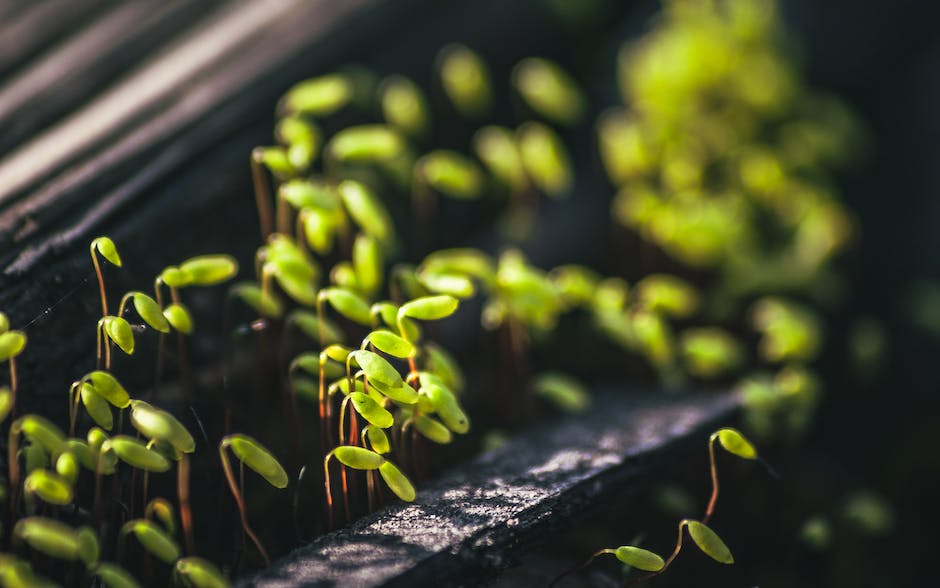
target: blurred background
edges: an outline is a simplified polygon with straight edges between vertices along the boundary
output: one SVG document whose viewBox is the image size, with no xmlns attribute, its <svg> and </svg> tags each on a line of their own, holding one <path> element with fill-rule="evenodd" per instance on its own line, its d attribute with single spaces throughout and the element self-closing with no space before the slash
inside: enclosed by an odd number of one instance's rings
<svg viewBox="0 0 940 588">
<path fill-rule="evenodd" d="M 508 96 L 509 72 L 520 59 L 534 54 L 558 61 L 585 89 L 589 105 L 585 122 L 563 133 L 578 177 L 572 196 L 544 204 L 537 229 L 523 248 L 536 265 L 578 262 L 633 280 L 650 269 L 678 272 L 700 284 L 711 284 L 709 270 L 687 266 L 612 220 L 618 185 L 605 172 L 593 124 L 603 110 L 623 103 L 617 76 L 621 47 L 635 45 L 664 23 L 663 2 L 521 0 L 466 3 L 411 0 L 357 0 L 349 2 L 141 2 L 4 0 L 0 10 L 0 306 L 30 338 L 30 355 L 22 361 L 22 381 L 30 383 L 33 408 L 60 407 L 68 381 L 58 372 L 83 373 L 94 338 L 86 323 L 97 305 L 84 245 L 97 233 L 111 234 L 126 258 L 140 260 L 118 278 L 124 285 L 141 284 L 170 261 L 209 251 L 228 251 L 247 263 L 259 242 L 247 159 L 252 146 L 271 143 L 276 100 L 297 81 L 356 62 L 382 75 L 403 72 L 443 101 L 432 80 L 435 55 L 447 43 L 460 42 L 478 51 L 490 68 L 498 96 Z M 940 377 L 931 366 L 940 347 L 940 110 L 940 4 L 930 1 L 778 0 L 779 48 L 802 86 L 843 103 L 853 122 L 841 148 L 845 165 L 828 166 L 820 184 L 843 204 L 851 225 L 850 236 L 824 261 L 832 278 L 822 295 L 802 293 L 800 300 L 817 309 L 825 334 L 820 355 L 812 365 L 823 385 L 814 417 L 799 434 L 778 431 L 760 439 L 761 451 L 782 476 L 776 481 L 754 467 L 722 461 L 723 493 L 716 524 L 734 552 L 737 565 L 726 569 L 688 553 L 651 586 L 922 586 L 931 572 L 940 485 L 935 416 L 940 408 Z M 572 522 L 573 531 L 540 547 L 501 582 L 542 582 L 598 549 L 642 538 L 645 546 L 671 545 L 675 515 L 707 498 L 704 443 L 701 454 L 692 455 L 628 505 L 599 505 L 593 519 Z M 442 216 L 461 221 L 443 245 L 467 238 L 488 243 L 495 217 L 490 209 L 466 218 L 462 209 L 442 206 Z M 434 141 L 446 147 L 466 146 L 472 128 L 458 120 L 435 127 Z M 611 585 L 621 572 L 609 561 L 571 585 Z M 217 295 L 193 299 L 195 311 L 217 318 Z M 508 100 L 497 105 L 496 120 L 511 120 L 520 107 Z M 209 362 L 215 343 L 211 338 L 196 345 L 195 353 Z M 708 56 L 692 49 L 690 62 L 708 67 Z"/>
</svg>

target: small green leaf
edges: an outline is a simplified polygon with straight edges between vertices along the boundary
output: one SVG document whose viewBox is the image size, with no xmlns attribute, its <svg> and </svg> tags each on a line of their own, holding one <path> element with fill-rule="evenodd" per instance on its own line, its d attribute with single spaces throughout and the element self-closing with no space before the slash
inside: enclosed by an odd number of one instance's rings
<svg viewBox="0 0 940 588">
<path fill-rule="evenodd" d="M 719 441 L 725 450 L 735 455 L 745 459 L 753 460 L 757 458 L 757 452 L 753 445 L 737 430 L 732 428 L 723 428 L 716 432 Z"/>
<path fill-rule="evenodd" d="M 393 75 L 383 81 L 380 88 L 380 99 L 383 116 L 388 123 L 411 137 L 421 137 L 428 131 L 430 120 L 429 106 L 420 88 L 411 80 L 403 76 Z"/>
<path fill-rule="evenodd" d="M 398 385 L 390 386 L 376 380 L 369 380 L 370 388 L 377 390 L 383 395 L 396 402 L 404 404 L 415 404 L 419 398 L 417 391 L 410 385 L 403 381 L 399 381 Z"/>
<path fill-rule="evenodd" d="M 306 114 L 315 117 L 324 117 L 334 113 L 345 106 L 352 100 L 354 87 L 348 76 L 341 74 L 328 74 L 300 82 L 289 89 L 282 99 L 281 106 L 285 112 Z"/>
<path fill-rule="evenodd" d="M 477 156 L 496 179 L 509 188 L 512 193 L 519 194 L 526 190 L 529 182 L 524 169 L 514 134 L 507 128 L 496 126 L 486 126 L 477 131 L 473 138 L 474 149 Z"/>
<path fill-rule="evenodd" d="M 55 467 L 56 473 L 70 485 L 74 485 L 78 477 L 80 467 L 79 458 L 70 451 L 67 451 L 58 456 Z"/>
<path fill-rule="evenodd" d="M 19 430 L 31 441 L 35 442 L 49 454 L 57 455 L 66 450 L 65 435 L 59 427 L 44 417 L 32 413 L 19 418 L 11 424 L 11 429 Z"/>
<path fill-rule="evenodd" d="M 382 248 L 376 239 L 367 235 L 361 234 L 354 240 L 352 255 L 352 263 L 360 290 L 368 295 L 374 294 L 382 285 L 384 281 L 384 261 Z"/>
<path fill-rule="evenodd" d="M 121 460 L 133 467 L 152 472 L 161 473 L 170 469 L 171 463 L 162 455 L 137 439 L 123 435 L 118 435 L 111 438 L 109 442 L 113 451 Z"/>
<path fill-rule="evenodd" d="M 272 292 L 265 293 L 258 284 L 249 282 L 241 282 L 231 287 L 230 293 L 241 300 L 260 315 L 264 317 L 277 319 L 281 317 L 284 311 L 284 303 L 277 295 Z"/>
<path fill-rule="evenodd" d="M 334 135 L 326 146 L 325 150 L 335 161 L 350 162 L 380 162 L 390 160 L 402 154 L 406 146 L 404 138 L 395 130 L 385 125 L 360 125 L 345 128 Z"/>
<path fill-rule="evenodd" d="M 570 376 L 557 372 L 546 372 L 539 375 L 533 384 L 536 394 L 544 397 L 561 409 L 566 411 L 575 413 L 582 412 L 590 406 L 590 397 L 585 386 Z"/>
<path fill-rule="evenodd" d="M 407 502 L 412 502 L 415 497 L 415 490 L 409 479 L 391 462 L 386 461 L 379 466 L 379 472 L 383 479 L 391 490 L 401 499 Z"/>
<path fill-rule="evenodd" d="M 129 294 L 132 297 L 135 309 L 139 316 L 153 329 L 163 333 L 170 333 L 170 326 L 163 314 L 161 307 L 156 302 L 153 298 L 141 292 L 133 292 Z"/>
<path fill-rule="evenodd" d="M 400 358 L 407 358 L 415 355 L 416 349 L 412 343 L 387 330 L 381 329 L 370 332 L 365 339 L 381 351 L 389 355 Z"/>
<path fill-rule="evenodd" d="M 10 326 L 9 320 L 6 314 L 0 311 L 0 335 L 8 331 Z"/>
<path fill-rule="evenodd" d="M 128 321 L 121 317 L 109 316 L 105 316 L 101 321 L 103 329 L 110 340 L 117 344 L 120 349 L 129 355 L 133 354 L 135 346 L 135 341 L 132 329 Z"/>
<path fill-rule="evenodd" d="M 76 535 L 79 542 L 79 556 L 83 563 L 89 568 L 93 567 L 97 562 L 100 555 L 100 546 L 94 530 L 88 526 L 83 526 L 76 531 Z"/>
<path fill-rule="evenodd" d="M 287 150 L 278 146 L 270 147 L 256 147 L 252 152 L 252 158 L 263 165 L 277 178 L 284 178 L 289 177 L 295 173 L 295 170 L 288 155 Z"/>
<path fill-rule="evenodd" d="M 341 343 L 346 339 L 343 333 L 333 322 L 326 318 L 321 319 L 313 312 L 301 308 L 290 313 L 286 319 L 288 324 L 295 325 L 308 337 L 318 343 L 320 339 L 320 330 L 322 326 L 324 344 Z"/>
<path fill-rule="evenodd" d="M 177 561 L 175 565 L 174 576 L 182 581 L 183 585 L 189 588 L 228 588 L 230 585 L 219 569 L 215 565 L 208 561 L 197 557 L 187 557 Z"/>
<path fill-rule="evenodd" d="M 276 488 L 283 489 L 288 485 L 288 477 L 278 460 L 257 440 L 247 435 L 241 434 L 233 434 L 223 438 L 222 443 L 228 442 L 233 452 L 242 462 L 261 476 L 270 484 Z"/>
<path fill-rule="evenodd" d="M 116 564 L 110 563 L 101 563 L 93 569 L 92 575 L 99 578 L 106 588 L 140 588 L 140 584 L 125 570 Z"/>
<path fill-rule="evenodd" d="M 726 545 L 716 533 L 703 523 L 691 520 L 687 522 L 690 535 L 698 547 L 707 555 L 720 563 L 729 564 L 733 564 L 734 560 L 732 555 Z"/>
<path fill-rule="evenodd" d="M 517 131 L 517 140 L 523 166 L 532 182 L 543 192 L 552 197 L 562 197 L 570 191 L 574 182 L 572 166 L 563 142 L 553 130 L 540 123 L 530 122 L 521 126 Z"/>
<path fill-rule="evenodd" d="M 421 272 L 419 275 L 420 282 L 432 293 L 450 295 L 459 299 L 464 299 L 472 297 L 476 291 L 473 282 L 467 277 L 463 275 L 431 272 Z"/>
<path fill-rule="evenodd" d="M 32 441 L 27 443 L 25 447 L 22 448 L 20 452 L 23 456 L 25 465 L 25 470 L 27 474 L 37 470 L 49 467 L 50 463 L 49 455 L 42 446 Z"/>
<path fill-rule="evenodd" d="M 62 455 L 70 454 L 74 456 L 81 465 L 83 467 L 90 471 L 95 471 L 95 456 L 88 444 L 80 439 L 70 438 L 66 441 L 67 450 Z"/>
<path fill-rule="evenodd" d="M 163 440 L 168 442 L 179 451 L 185 453 L 192 453 L 195 449 L 195 443 L 191 434 L 174 416 L 167 412 L 156 408 L 144 401 L 138 400 L 131 400 L 131 422 L 144 436 L 150 439 Z"/>
<path fill-rule="evenodd" d="M 280 143 L 288 147 L 287 153 L 289 162 L 294 169 L 302 172 L 308 169 L 316 158 L 321 140 L 321 133 L 317 125 L 301 116 L 288 116 L 280 119 L 277 123 L 275 130 L 275 135 Z"/>
<path fill-rule="evenodd" d="M 469 420 L 452 391 L 442 385 L 430 385 L 422 385 L 421 391 L 429 400 L 431 405 L 448 429 L 459 434 L 468 433 L 470 426 Z"/>
<path fill-rule="evenodd" d="M 333 212 L 325 212 L 321 210 L 310 208 L 306 208 L 301 211 L 300 215 L 304 230 L 304 235 L 309 246 L 317 253 L 322 256 L 329 254 L 332 249 L 335 235 L 341 223 L 341 213 Z"/>
<path fill-rule="evenodd" d="M 188 275 L 192 285 L 201 286 L 210 286 L 222 283 L 230 280 L 236 276 L 239 268 L 238 263 L 232 256 L 220 254 L 213 254 L 194 257 L 186 260 L 179 265 L 179 269 Z"/>
<path fill-rule="evenodd" d="M 4 421 L 10 413 L 14 404 L 14 400 L 11 389 L 7 386 L 0 386 L 0 424 Z"/>
<path fill-rule="evenodd" d="M 450 198 L 465 200 L 477 199 L 482 196 L 485 178 L 482 171 L 477 164 L 465 156 L 457 152 L 449 150 L 437 150 L 429 153 L 420 158 L 415 165 L 415 170 L 424 182 L 435 190 Z"/>
<path fill-rule="evenodd" d="M 145 518 L 151 518 L 156 517 L 167 531 L 171 534 L 175 533 L 176 528 L 175 517 L 175 511 L 171 503 L 166 499 L 157 497 L 149 502 L 145 510 Z"/>
<path fill-rule="evenodd" d="M 371 424 L 384 429 L 394 425 L 394 418 L 390 412 L 380 405 L 373 399 L 367 395 L 360 392 L 353 392 L 349 396 L 357 412 L 367 421 Z"/>
<path fill-rule="evenodd" d="M 349 467 L 360 470 L 373 470 L 377 469 L 385 462 L 385 458 L 373 451 L 354 446 L 338 446 L 333 451 L 333 455 L 343 464 Z"/>
<path fill-rule="evenodd" d="M 337 188 L 345 208 L 355 223 L 367 234 L 387 245 L 392 241 L 394 233 L 393 224 L 390 215 L 376 195 L 362 183 L 351 180 L 347 180 L 340 183 Z"/>
<path fill-rule="evenodd" d="M 298 210 L 311 208 L 323 211 L 333 211 L 338 209 L 339 201 L 334 187 L 328 184 L 316 182 L 304 179 L 293 179 L 285 182 L 278 188 L 279 196 L 288 202 L 294 208 Z"/>
<path fill-rule="evenodd" d="M 336 362 L 345 363 L 351 350 L 341 345 L 334 344 L 326 347 L 321 353 L 326 357 Z"/>
<path fill-rule="evenodd" d="M 357 294 L 341 288 L 326 288 L 320 292 L 320 296 L 323 296 L 337 312 L 348 319 L 360 324 L 367 326 L 371 324 L 371 317 L 370 308 L 367 302 Z"/>
<path fill-rule="evenodd" d="M 164 268 L 159 277 L 160 281 L 172 288 L 182 288 L 190 285 L 191 276 L 176 266 L 171 266 Z"/>
<path fill-rule="evenodd" d="M 620 546 L 615 551 L 615 555 L 621 562 L 639 570 L 651 572 L 658 572 L 663 569 L 665 563 L 661 556 L 653 552 L 640 548 L 632 546 Z"/>
<path fill-rule="evenodd" d="M 123 409 L 130 405 L 130 398 L 127 392 L 114 376 L 108 372 L 97 370 L 85 376 L 85 380 L 90 380 L 94 388 L 95 392 L 101 396 L 115 407 Z"/>
<path fill-rule="evenodd" d="M 73 561 L 78 559 L 81 544 L 74 529 L 58 521 L 43 517 L 34 516 L 24 518 L 18 521 L 14 528 L 13 534 L 19 539 L 25 541 L 30 547 L 47 555 L 55 558 Z"/>
<path fill-rule="evenodd" d="M 428 370 L 437 375 L 447 387 L 458 393 L 462 392 L 464 385 L 464 377 L 461 369 L 455 358 L 451 355 L 443 348 L 432 342 L 424 344 L 425 358 L 425 364 Z"/>
<path fill-rule="evenodd" d="M 123 265 L 114 242 L 108 237 L 102 236 L 95 238 L 92 242 L 92 247 L 98 251 L 101 255 L 113 265 L 119 267 Z"/>
<path fill-rule="evenodd" d="M 557 64 L 548 60 L 534 57 L 522 60 L 513 68 L 512 81 L 514 86 L 528 106 L 538 114 L 556 123 L 572 126 L 581 120 L 585 111 L 586 101 L 576 82 Z"/>
<path fill-rule="evenodd" d="M 636 297 L 645 309 L 672 317 L 685 318 L 694 314 L 699 306 L 699 294 L 692 285 L 678 277 L 666 274 L 654 274 L 644 277 L 635 287 Z"/>
<path fill-rule="evenodd" d="M 398 313 L 399 318 L 404 317 L 408 317 L 420 320 L 438 320 L 449 316 L 455 312 L 459 304 L 458 300 L 452 296 L 446 295 L 420 297 L 401 306 Z"/>
<path fill-rule="evenodd" d="M 189 311 L 181 304 L 174 303 L 165 307 L 163 311 L 164 316 L 172 327 L 179 332 L 187 335 L 193 333 L 193 322 Z"/>
<path fill-rule="evenodd" d="M 457 111 L 462 115 L 469 118 L 480 118 L 489 112 L 493 101 L 490 77 L 487 67 L 479 55 L 464 45 L 454 44 L 442 48 L 437 57 L 437 66 L 445 93 Z"/>
<path fill-rule="evenodd" d="M 373 451 L 380 454 L 385 454 L 391 451 L 390 443 L 387 435 L 384 430 L 372 424 L 365 426 L 364 433 L 366 438 Z"/>
<path fill-rule="evenodd" d="M 26 478 L 23 483 L 24 492 L 28 494 L 34 494 L 47 503 L 61 506 L 71 503 L 74 496 L 72 486 L 63 478 L 57 474 L 44 469 L 35 469 Z"/>
<path fill-rule="evenodd" d="M 449 444 L 452 440 L 452 435 L 450 430 L 438 421 L 425 415 L 418 415 L 413 421 L 415 428 L 426 438 L 439 444 Z"/>
<path fill-rule="evenodd" d="M 0 335 L 0 362 L 6 361 L 19 355 L 23 350 L 27 341 L 25 334 L 19 331 L 6 331 Z"/>
<path fill-rule="evenodd" d="M 357 350 L 351 354 L 356 362 L 362 369 L 371 382 L 376 382 L 391 388 L 396 388 L 402 385 L 402 379 L 398 371 L 384 358 L 373 352 L 365 350 Z"/>
<path fill-rule="evenodd" d="M 122 535 L 133 533 L 142 546 L 151 554 L 168 564 L 172 564 L 180 557 L 181 551 L 177 544 L 166 532 L 153 522 L 145 519 L 137 519 L 126 522 L 120 531 Z"/>
<path fill-rule="evenodd" d="M 113 416 L 110 405 L 104 397 L 98 393 L 93 385 L 87 382 L 83 382 L 80 388 L 81 401 L 89 415 L 94 421 L 99 426 L 106 430 L 110 431 L 113 425 Z"/>
</svg>

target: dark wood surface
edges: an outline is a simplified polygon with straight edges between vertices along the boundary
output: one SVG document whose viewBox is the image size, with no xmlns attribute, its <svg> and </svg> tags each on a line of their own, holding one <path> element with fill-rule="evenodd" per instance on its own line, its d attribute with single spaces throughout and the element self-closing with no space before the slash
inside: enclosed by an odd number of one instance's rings
<svg viewBox="0 0 940 588">
<path fill-rule="evenodd" d="M 358 520 L 350 527 L 325 535 L 278 561 L 259 574 L 242 580 L 239 585 L 278 588 L 305 586 L 369 587 L 374 586 L 475 586 L 512 564 L 515 558 L 536 543 L 549 539 L 596 505 L 620 497 L 648 478 L 649 471 L 678 449 L 704 451 L 710 429 L 730 419 L 739 402 L 733 394 L 667 396 L 620 389 L 596 394 L 592 409 L 584 415 L 548 423 L 513 438 L 507 444 L 446 473 L 419 492 L 415 502 L 396 504 Z"/>
</svg>

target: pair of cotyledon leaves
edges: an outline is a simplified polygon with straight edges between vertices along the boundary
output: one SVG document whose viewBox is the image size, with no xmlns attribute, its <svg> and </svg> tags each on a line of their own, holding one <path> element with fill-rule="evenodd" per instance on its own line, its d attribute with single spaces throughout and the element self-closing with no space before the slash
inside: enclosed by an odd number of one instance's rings
<svg viewBox="0 0 940 588">
<path fill-rule="evenodd" d="M 387 460 L 378 452 L 355 446 L 341 446 L 332 450 L 331 454 L 344 465 L 359 470 L 377 470 L 390 489 L 401 499 L 408 502 L 414 501 L 415 495 L 415 490 L 409 479 L 391 462 Z"/>
</svg>

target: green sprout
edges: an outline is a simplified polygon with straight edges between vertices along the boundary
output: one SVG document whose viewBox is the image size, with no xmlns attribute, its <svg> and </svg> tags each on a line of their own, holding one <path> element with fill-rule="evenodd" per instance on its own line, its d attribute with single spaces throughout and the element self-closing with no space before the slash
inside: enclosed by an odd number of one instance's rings
<svg viewBox="0 0 940 588">
<path fill-rule="evenodd" d="M 243 497 L 244 491 L 235 481 L 235 477 L 231 467 L 226 449 L 230 449 L 242 463 L 260 475 L 270 484 L 276 488 L 282 489 L 286 487 L 288 482 L 287 474 L 274 456 L 262 445 L 256 440 L 246 435 L 240 434 L 234 434 L 224 437 L 221 441 L 219 447 L 219 453 L 224 472 L 229 486 L 238 508 L 243 531 L 252 541 L 262 556 L 266 564 L 270 564 L 270 559 L 260 540 L 250 527 L 247 520 L 246 506 Z"/>
<path fill-rule="evenodd" d="M 487 67 L 479 55 L 466 46 L 455 44 L 442 48 L 437 56 L 436 65 L 444 91 L 456 111 L 463 116 L 472 119 L 479 119 L 490 112 L 493 100 L 490 76 Z"/>
<path fill-rule="evenodd" d="M 27 336 L 21 331 L 9 329 L 9 321 L 7 317 L 4 313 L 0 312 L 0 362 L 4 361 L 8 362 L 10 378 L 9 397 L 10 411 L 15 415 L 16 398 L 18 387 L 16 364 L 15 358 L 23 351 L 27 342 Z"/>
<path fill-rule="evenodd" d="M 512 83 L 516 90 L 530 108 L 538 114 L 556 123 L 568 126 L 576 124 L 583 118 L 586 108 L 586 100 L 576 82 L 559 65 L 546 59 L 533 57 L 520 61 L 512 71 Z"/>
</svg>

